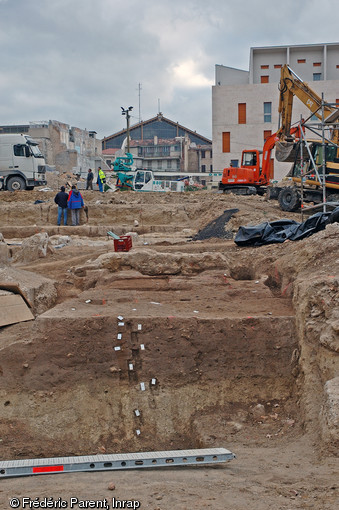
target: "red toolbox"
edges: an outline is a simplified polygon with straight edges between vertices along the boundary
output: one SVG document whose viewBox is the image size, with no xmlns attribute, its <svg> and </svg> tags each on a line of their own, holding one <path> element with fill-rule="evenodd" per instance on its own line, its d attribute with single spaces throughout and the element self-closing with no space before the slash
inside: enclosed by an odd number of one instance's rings
<svg viewBox="0 0 339 510">
<path fill-rule="evenodd" d="M 125 236 L 120 236 L 120 238 L 118 239 L 114 239 L 114 251 L 117 252 L 128 252 L 132 247 L 132 239 L 130 235 L 123 235 Z"/>
</svg>

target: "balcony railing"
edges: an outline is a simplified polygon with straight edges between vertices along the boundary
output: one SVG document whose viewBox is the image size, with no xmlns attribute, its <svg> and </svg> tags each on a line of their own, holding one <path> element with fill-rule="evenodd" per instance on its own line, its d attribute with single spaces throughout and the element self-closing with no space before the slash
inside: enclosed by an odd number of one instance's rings
<svg viewBox="0 0 339 510">
<path fill-rule="evenodd" d="M 170 157 L 170 147 L 139 147 L 138 150 L 138 156 L 141 157 L 147 158 L 148 157 Z"/>
</svg>

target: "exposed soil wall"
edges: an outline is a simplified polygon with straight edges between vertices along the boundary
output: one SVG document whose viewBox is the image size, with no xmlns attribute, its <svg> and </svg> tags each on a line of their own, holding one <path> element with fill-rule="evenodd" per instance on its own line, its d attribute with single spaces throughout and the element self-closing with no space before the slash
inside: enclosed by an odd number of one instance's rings
<svg viewBox="0 0 339 510">
<path fill-rule="evenodd" d="M 20 438 L 15 434 L 18 444 L 15 448 L 18 456 L 21 444 L 31 445 L 30 455 L 50 454 L 48 450 L 64 455 L 74 452 L 87 453 L 103 445 L 110 451 L 128 451 L 132 449 L 165 449 L 179 441 L 182 448 L 203 446 L 208 429 L 200 430 L 199 415 L 209 416 L 211 423 L 221 414 L 227 422 L 233 422 L 241 409 L 245 423 L 250 417 L 250 408 L 260 402 L 293 400 L 294 379 L 291 373 L 291 358 L 296 345 L 293 320 L 289 318 L 228 320 L 166 319 L 140 318 L 126 321 L 124 327 L 118 327 L 116 318 L 102 318 L 83 320 L 60 320 L 41 317 L 30 328 L 27 324 L 25 340 L 18 337 L 2 350 L 2 436 L 9 434 L 9 423 L 20 431 Z M 140 438 L 136 437 L 136 429 L 140 430 Z M 137 408 L 141 417 L 134 415 Z M 116 340 L 120 331 L 122 340 Z M 228 433 L 226 424 L 222 433 Z M 113 350 L 118 345 L 122 350 Z M 140 389 L 143 382 L 146 390 Z"/>
</svg>

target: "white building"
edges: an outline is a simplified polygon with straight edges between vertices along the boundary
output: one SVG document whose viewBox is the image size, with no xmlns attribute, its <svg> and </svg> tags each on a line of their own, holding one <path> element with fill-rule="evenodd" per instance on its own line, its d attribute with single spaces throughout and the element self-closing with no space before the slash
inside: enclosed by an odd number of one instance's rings
<svg viewBox="0 0 339 510">
<path fill-rule="evenodd" d="M 220 171 L 216 179 L 220 180 L 221 171 L 232 163 L 234 167 L 241 164 L 241 154 L 243 149 L 262 149 L 265 138 L 278 130 L 279 122 L 278 116 L 280 69 L 284 64 L 288 64 L 294 72 L 316 92 L 320 95 L 324 92 L 324 100 L 330 103 L 339 103 L 339 43 L 265 47 L 251 48 L 249 71 L 240 70 L 216 64 L 215 84 L 212 88 L 212 120 L 213 166 L 214 172 Z M 292 122 L 298 122 L 302 115 L 306 120 L 310 115 L 309 110 L 295 96 L 294 100 Z M 277 162 L 272 151 L 272 162 L 275 179 L 280 179 L 287 174 L 291 164 Z"/>
</svg>

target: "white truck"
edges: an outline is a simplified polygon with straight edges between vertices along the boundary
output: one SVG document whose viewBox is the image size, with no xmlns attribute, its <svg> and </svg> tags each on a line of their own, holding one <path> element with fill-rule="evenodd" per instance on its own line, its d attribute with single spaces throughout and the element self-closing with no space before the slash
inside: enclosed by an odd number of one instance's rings
<svg viewBox="0 0 339 510">
<path fill-rule="evenodd" d="M 38 143 L 29 136 L 24 134 L 0 134 L 0 189 L 11 191 L 22 190 L 31 190 L 36 186 L 44 186 L 47 184 L 46 177 L 46 164 L 43 156 L 38 146 Z"/>
</svg>

